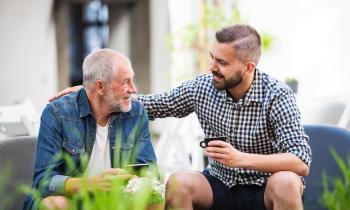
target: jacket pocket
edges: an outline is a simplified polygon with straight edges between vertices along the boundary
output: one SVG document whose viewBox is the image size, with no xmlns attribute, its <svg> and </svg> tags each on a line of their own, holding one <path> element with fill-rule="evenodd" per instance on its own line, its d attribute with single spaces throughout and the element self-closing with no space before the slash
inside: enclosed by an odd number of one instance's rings
<svg viewBox="0 0 350 210">
<path fill-rule="evenodd" d="M 114 159 L 114 167 L 123 167 L 133 161 L 131 155 L 132 157 L 132 152 L 134 148 L 134 145 L 132 144 L 123 143 L 118 146 L 113 147 Z"/>
<path fill-rule="evenodd" d="M 64 138 L 62 144 L 63 147 L 65 151 L 72 155 L 78 155 L 84 152 L 85 151 L 84 146 L 80 141 L 67 139 L 68 138 Z"/>
</svg>

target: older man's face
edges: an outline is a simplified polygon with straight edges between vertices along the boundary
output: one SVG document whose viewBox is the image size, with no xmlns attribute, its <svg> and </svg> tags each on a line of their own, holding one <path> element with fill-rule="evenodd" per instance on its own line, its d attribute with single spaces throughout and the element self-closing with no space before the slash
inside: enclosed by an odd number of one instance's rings
<svg viewBox="0 0 350 210">
<path fill-rule="evenodd" d="M 129 62 L 124 60 L 118 62 L 118 70 L 113 75 L 110 88 L 108 89 L 105 97 L 105 101 L 112 111 L 122 112 L 126 112 L 130 111 L 131 107 L 131 95 L 137 92 L 137 90 L 133 82 L 134 73 Z"/>
</svg>

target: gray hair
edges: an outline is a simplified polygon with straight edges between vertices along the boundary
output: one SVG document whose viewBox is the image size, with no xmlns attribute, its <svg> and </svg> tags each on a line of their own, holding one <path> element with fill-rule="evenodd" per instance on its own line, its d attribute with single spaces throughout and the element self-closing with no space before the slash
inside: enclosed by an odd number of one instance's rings
<svg viewBox="0 0 350 210">
<path fill-rule="evenodd" d="M 83 85 L 85 88 L 89 88 L 93 85 L 96 80 L 102 80 L 103 82 L 110 83 L 112 79 L 113 74 L 117 69 L 117 58 L 119 54 L 118 52 L 110 49 L 100 49 L 96 51 L 91 53 L 87 56 L 85 58 L 83 64 Z"/>
<path fill-rule="evenodd" d="M 261 53 L 261 39 L 259 33 L 255 29 L 248 25 L 238 24 L 232 26 L 226 27 L 216 32 L 216 38 L 219 43 L 232 43 L 237 57 L 241 62 L 245 62 L 252 61 L 257 64 L 259 60 Z"/>
</svg>

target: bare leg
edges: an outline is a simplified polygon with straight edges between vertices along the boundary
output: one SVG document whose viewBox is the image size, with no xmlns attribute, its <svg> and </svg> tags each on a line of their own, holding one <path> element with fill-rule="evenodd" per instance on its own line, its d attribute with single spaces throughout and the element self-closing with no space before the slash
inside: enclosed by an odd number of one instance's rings
<svg viewBox="0 0 350 210">
<path fill-rule="evenodd" d="M 39 209 L 42 210 L 68 210 L 69 205 L 69 201 L 66 197 L 62 196 L 50 196 L 48 197 L 47 197 L 42 200 L 41 200 Z"/>
<path fill-rule="evenodd" d="M 301 180 L 299 176 L 293 172 L 285 171 L 280 171 L 282 172 L 277 172 L 272 175 L 269 179 L 266 186 L 264 197 L 264 201 L 265 205 L 268 210 L 302 210 L 303 208 L 302 201 L 303 185 Z"/>
<path fill-rule="evenodd" d="M 147 207 L 147 210 L 164 210 L 165 206 L 165 204 L 164 203 L 161 203 L 157 204 L 152 204 Z"/>
<path fill-rule="evenodd" d="M 167 209 L 180 209 L 184 210 L 201 209 L 209 209 L 213 203 L 213 195 L 211 187 L 209 183 L 203 174 L 196 172 L 183 172 L 179 173 L 175 173 L 170 176 L 166 187 L 167 191 L 166 196 L 166 203 Z"/>
</svg>

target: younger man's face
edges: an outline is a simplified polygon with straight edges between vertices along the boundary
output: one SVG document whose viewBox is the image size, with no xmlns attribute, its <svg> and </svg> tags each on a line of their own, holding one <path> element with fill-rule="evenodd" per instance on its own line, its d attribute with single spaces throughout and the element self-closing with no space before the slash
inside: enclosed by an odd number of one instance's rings
<svg viewBox="0 0 350 210">
<path fill-rule="evenodd" d="M 214 42 L 210 54 L 211 58 L 210 63 L 210 69 L 213 75 L 213 83 L 214 87 L 220 90 L 225 90 L 237 87 L 241 83 L 244 78 L 245 68 L 246 70 L 246 65 L 241 62 L 235 55 L 234 49 L 231 43 L 224 43 Z"/>
</svg>

